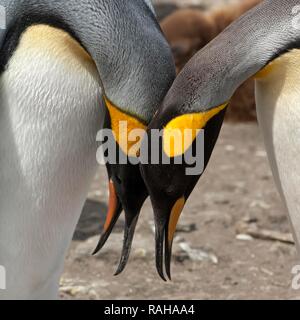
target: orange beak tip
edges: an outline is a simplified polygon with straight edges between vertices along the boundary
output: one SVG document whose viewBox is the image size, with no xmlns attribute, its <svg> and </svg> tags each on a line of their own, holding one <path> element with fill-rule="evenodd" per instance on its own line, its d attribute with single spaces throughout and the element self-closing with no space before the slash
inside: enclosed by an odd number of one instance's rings
<svg viewBox="0 0 300 320">
<path fill-rule="evenodd" d="M 109 186 L 109 207 L 104 226 L 104 230 L 98 244 L 96 248 L 92 254 L 93 256 L 97 254 L 103 247 L 108 239 L 117 221 L 120 216 L 122 211 L 122 207 L 119 201 L 112 181 L 110 181 Z"/>
</svg>

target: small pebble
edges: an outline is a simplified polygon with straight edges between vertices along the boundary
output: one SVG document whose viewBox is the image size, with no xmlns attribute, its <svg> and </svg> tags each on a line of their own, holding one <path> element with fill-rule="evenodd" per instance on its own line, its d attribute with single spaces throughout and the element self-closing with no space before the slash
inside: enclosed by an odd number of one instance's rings
<svg viewBox="0 0 300 320">
<path fill-rule="evenodd" d="M 249 235 L 245 234 L 240 234 L 236 236 L 236 239 L 240 241 L 252 241 L 253 239 L 253 237 Z"/>
</svg>

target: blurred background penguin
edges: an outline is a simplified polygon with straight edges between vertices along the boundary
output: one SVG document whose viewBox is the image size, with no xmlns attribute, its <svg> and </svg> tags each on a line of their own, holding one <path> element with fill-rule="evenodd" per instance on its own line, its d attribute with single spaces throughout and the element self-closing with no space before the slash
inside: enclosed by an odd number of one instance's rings
<svg viewBox="0 0 300 320">
<path fill-rule="evenodd" d="M 197 7 L 180 8 L 161 20 L 161 27 L 167 39 L 171 46 L 177 68 L 177 73 L 181 70 L 194 54 L 206 45 L 220 33 L 229 25 L 243 14 L 261 2 L 261 0 L 241 0 L 233 2 L 231 5 L 218 5 L 208 9 Z M 243 84 L 233 97 L 231 101 L 231 108 L 228 109 L 227 116 L 227 120 L 234 121 L 252 121 L 256 120 L 256 116 L 254 92 L 254 80 L 249 80 Z"/>
</svg>

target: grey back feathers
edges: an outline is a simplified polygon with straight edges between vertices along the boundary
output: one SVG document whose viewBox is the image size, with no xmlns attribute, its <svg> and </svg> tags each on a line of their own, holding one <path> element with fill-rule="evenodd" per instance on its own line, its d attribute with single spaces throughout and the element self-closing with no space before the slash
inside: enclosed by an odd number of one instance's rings
<svg viewBox="0 0 300 320">
<path fill-rule="evenodd" d="M 236 89 L 246 80 L 258 72 L 272 60 L 290 49 L 300 47 L 300 30 L 293 25 L 294 19 L 293 8 L 299 4 L 299 0 L 266 0 L 236 21 L 202 50 L 195 55 L 175 81 L 165 100 L 163 111 L 169 111 L 175 105 L 180 114 L 203 111 L 213 108 L 229 101 Z"/>
<path fill-rule="evenodd" d="M 170 49 L 162 33 L 151 9 L 149 0 L 58 0 L 0 0 L 0 4 L 6 8 L 7 20 L 7 30 L 0 30 L 0 46 L 1 50 L 0 61 L 3 57 L 6 41 L 9 35 L 15 32 L 21 24 L 24 28 L 31 24 L 44 23 L 56 26 L 66 30 L 82 44 L 95 61 L 107 96 L 112 102 L 125 111 L 137 116 L 143 120 L 149 122 L 175 77 L 175 69 Z"/>
</svg>

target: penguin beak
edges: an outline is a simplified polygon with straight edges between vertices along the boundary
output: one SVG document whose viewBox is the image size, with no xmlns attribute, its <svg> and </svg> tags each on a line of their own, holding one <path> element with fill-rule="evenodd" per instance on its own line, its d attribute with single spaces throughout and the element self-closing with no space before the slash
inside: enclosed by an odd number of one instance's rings
<svg viewBox="0 0 300 320">
<path fill-rule="evenodd" d="M 109 196 L 108 211 L 106 216 L 106 220 L 104 225 L 104 229 L 102 235 L 98 244 L 93 254 L 94 255 L 96 254 L 103 248 L 111 233 L 123 210 L 122 204 L 121 203 L 116 193 L 116 192 L 113 181 L 111 179 L 109 182 Z"/>
<path fill-rule="evenodd" d="M 132 145 L 123 138 L 129 135 L 132 128 L 139 129 L 145 128 L 145 125 L 137 119 L 124 113 L 117 107 L 106 97 L 104 97 L 104 102 L 107 108 L 106 117 L 104 121 L 104 127 L 112 129 L 116 141 L 117 149 L 117 160 L 121 154 L 123 159 L 128 159 L 127 164 L 111 163 L 106 163 L 109 179 L 109 207 L 103 232 L 99 242 L 93 254 L 97 254 L 104 246 L 112 232 L 115 225 L 123 210 L 125 213 L 124 239 L 120 262 L 115 276 L 121 274 L 125 268 L 129 258 L 133 239 L 140 212 L 143 205 L 149 194 L 140 173 L 139 166 L 130 164 L 129 157 L 136 157 L 137 153 L 132 151 Z M 126 123 L 129 131 L 125 131 L 120 128 L 120 123 Z"/>
<path fill-rule="evenodd" d="M 135 231 L 141 209 L 148 196 L 148 193 L 145 185 L 140 173 L 138 166 L 128 165 L 113 165 L 115 166 L 108 165 L 108 170 L 110 178 L 109 183 L 109 203 L 107 216 L 102 235 L 98 244 L 93 254 L 97 254 L 104 246 L 112 232 L 115 225 L 123 210 L 125 213 L 124 238 L 121 258 L 115 275 L 121 274 L 124 270 L 127 264 L 129 258 Z"/>
<path fill-rule="evenodd" d="M 168 278 L 171 280 L 171 262 L 173 242 L 178 222 L 186 201 L 184 197 L 177 200 L 171 207 L 163 209 L 162 207 L 157 206 L 155 201 L 152 197 L 152 202 L 154 210 L 155 223 L 156 229 L 155 239 L 156 243 L 156 266 L 158 273 L 163 280 L 166 281 L 164 273 L 164 266 Z"/>
<path fill-rule="evenodd" d="M 121 201 L 117 194 L 116 189 L 112 180 L 110 180 L 109 187 L 110 196 L 109 197 L 109 204 L 108 211 L 105 223 L 103 232 L 98 244 L 93 254 L 94 255 L 96 254 L 103 248 L 112 232 L 123 210 L 125 211 L 124 239 L 120 262 L 115 275 L 116 276 L 123 272 L 127 264 L 130 254 L 135 231 L 141 209 L 144 202 L 147 196 L 141 198 L 140 203 L 135 209 L 130 209 L 126 207 L 128 206 L 123 206 Z"/>
<path fill-rule="evenodd" d="M 124 238 L 122 252 L 120 261 L 116 272 L 115 275 L 116 276 L 120 275 L 125 269 L 126 265 L 127 265 L 131 250 L 132 244 L 133 239 L 135 231 L 139 216 L 140 210 L 133 212 L 126 210 L 125 213 L 125 221 Z"/>
</svg>

